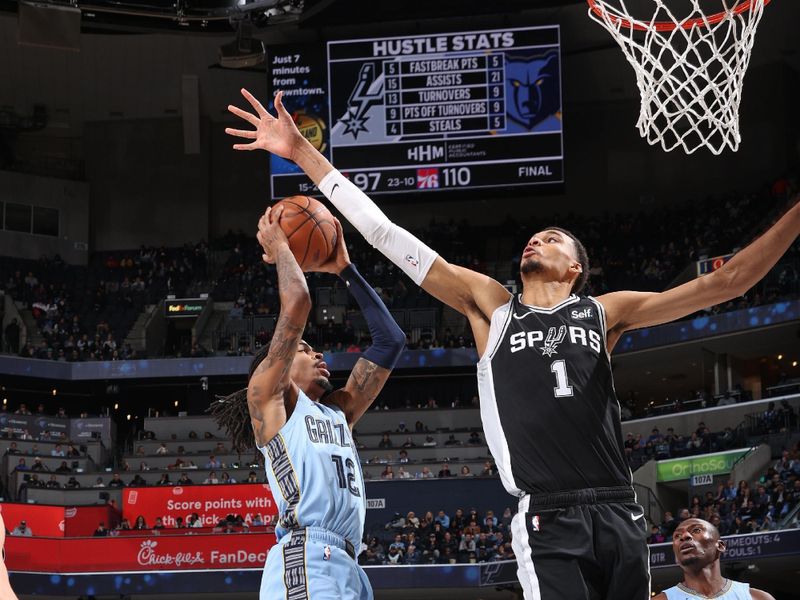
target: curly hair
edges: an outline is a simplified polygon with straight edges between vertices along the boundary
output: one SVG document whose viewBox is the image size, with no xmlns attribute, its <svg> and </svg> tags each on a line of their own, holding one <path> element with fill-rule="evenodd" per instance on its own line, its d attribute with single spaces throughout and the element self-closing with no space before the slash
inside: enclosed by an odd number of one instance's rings
<svg viewBox="0 0 800 600">
<path fill-rule="evenodd" d="M 247 402 L 247 386 L 227 396 L 217 396 L 206 412 L 211 415 L 220 428 L 224 430 L 231 440 L 233 448 L 240 453 L 256 448 L 256 440 L 251 424 L 249 410 Z M 265 344 L 255 354 L 250 365 L 248 375 L 248 383 L 257 367 L 267 356 L 269 349 L 269 344 Z"/>
</svg>

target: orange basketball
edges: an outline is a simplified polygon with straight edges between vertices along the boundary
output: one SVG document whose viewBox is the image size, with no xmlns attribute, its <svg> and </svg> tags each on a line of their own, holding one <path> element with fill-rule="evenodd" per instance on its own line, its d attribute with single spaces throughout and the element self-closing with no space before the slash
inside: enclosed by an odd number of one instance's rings
<svg viewBox="0 0 800 600">
<path fill-rule="evenodd" d="M 283 211 L 280 221 L 280 226 L 288 238 L 290 248 L 302 270 L 306 271 L 313 270 L 328 260 L 334 251 L 337 241 L 337 231 L 333 216 L 325 206 L 314 198 L 299 195 L 286 198 L 276 203 L 273 207 L 273 211 L 283 205 Z"/>
</svg>

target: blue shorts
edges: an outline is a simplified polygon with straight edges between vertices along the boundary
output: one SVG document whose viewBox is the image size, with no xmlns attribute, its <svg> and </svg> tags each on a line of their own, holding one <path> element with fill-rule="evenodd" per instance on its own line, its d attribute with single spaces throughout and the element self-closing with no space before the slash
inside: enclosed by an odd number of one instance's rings
<svg viewBox="0 0 800 600">
<path fill-rule="evenodd" d="M 259 600 L 373 600 L 372 588 L 364 571 L 346 551 L 344 538 L 319 528 L 307 528 L 293 531 L 285 536 L 269 551 L 262 580 Z"/>
</svg>

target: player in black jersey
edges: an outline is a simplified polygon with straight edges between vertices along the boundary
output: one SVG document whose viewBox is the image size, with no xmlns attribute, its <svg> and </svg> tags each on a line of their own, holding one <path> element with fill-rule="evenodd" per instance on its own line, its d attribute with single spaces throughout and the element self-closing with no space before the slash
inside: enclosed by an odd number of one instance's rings
<svg viewBox="0 0 800 600">
<path fill-rule="evenodd" d="M 616 292 L 593 298 L 579 295 L 588 279 L 589 263 L 584 247 L 572 233 L 554 226 L 534 234 L 525 245 L 521 263 L 522 294 L 514 297 L 498 282 L 482 274 L 449 263 L 407 231 L 394 224 L 364 193 L 343 176 L 301 135 L 281 101 L 281 92 L 275 98 L 277 118 L 269 114 L 256 99 L 243 90 L 256 115 L 232 106 L 228 109 L 254 126 L 255 130 L 226 129 L 227 133 L 254 141 L 233 146 L 240 150 L 264 149 L 296 162 L 364 237 L 427 292 L 468 317 L 480 357 L 478 371 L 481 412 L 486 438 L 507 491 L 519 498 L 519 511 L 512 523 L 513 543 L 526 600 L 646 600 L 651 594 L 644 513 L 636 502 L 631 473 L 624 458 L 619 409 L 613 386 L 609 354 L 624 331 L 671 321 L 744 294 L 770 270 L 800 233 L 800 206 L 796 205 L 773 226 L 716 272 L 661 293 Z"/>
</svg>

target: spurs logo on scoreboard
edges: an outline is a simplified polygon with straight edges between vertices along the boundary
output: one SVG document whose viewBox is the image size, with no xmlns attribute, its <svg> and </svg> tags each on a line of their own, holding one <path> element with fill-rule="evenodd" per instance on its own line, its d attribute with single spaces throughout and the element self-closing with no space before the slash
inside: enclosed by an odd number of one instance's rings
<svg viewBox="0 0 800 600">
<path fill-rule="evenodd" d="M 351 133 L 356 140 L 360 132 L 369 133 L 366 123 L 369 119 L 368 112 L 372 107 L 383 103 L 383 86 L 384 78 L 382 74 L 376 77 L 375 73 L 376 69 L 374 63 L 367 63 L 362 65 L 357 83 L 348 100 L 347 113 L 339 120 L 344 126 L 344 135 Z"/>
<path fill-rule="evenodd" d="M 417 189 L 424 189 L 439 188 L 439 168 L 422 168 L 417 170 Z"/>
</svg>

